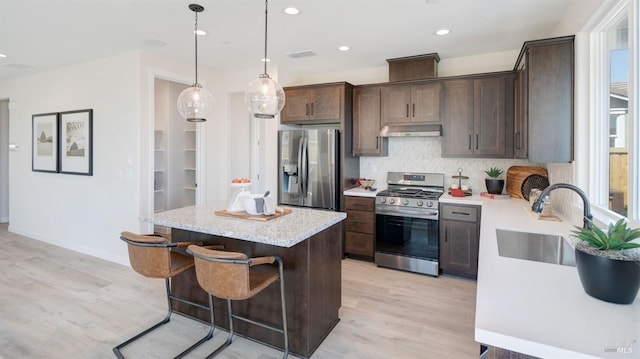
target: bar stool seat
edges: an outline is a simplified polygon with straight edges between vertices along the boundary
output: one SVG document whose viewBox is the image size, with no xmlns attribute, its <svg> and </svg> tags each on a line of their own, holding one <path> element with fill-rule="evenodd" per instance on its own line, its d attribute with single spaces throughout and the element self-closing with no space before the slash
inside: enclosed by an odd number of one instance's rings
<svg viewBox="0 0 640 359">
<path fill-rule="evenodd" d="M 120 239 L 127 243 L 130 263 L 134 270 L 145 277 L 164 279 L 168 306 L 168 312 L 164 319 L 113 348 L 113 351 L 118 358 L 124 358 L 121 349 L 161 326 L 169 322 L 173 311 L 172 302 L 175 301 L 187 304 L 208 311 L 210 315 L 210 322 L 215 324 L 212 299 L 207 306 L 173 296 L 169 279 L 195 266 L 193 257 L 174 251 L 173 249 L 186 247 L 190 245 L 202 245 L 202 242 L 182 242 L 170 243 L 168 239 L 155 234 L 141 235 L 125 231 L 121 233 Z M 215 326 L 211 325 L 208 333 L 197 342 L 179 354 L 174 358 L 181 358 L 206 341 L 212 338 Z M 222 249 L 220 244 L 211 248 Z"/>
<path fill-rule="evenodd" d="M 289 351 L 283 269 L 282 260 L 277 256 L 270 256 L 250 258 L 243 253 L 222 251 L 205 248 L 195 245 L 189 245 L 186 251 L 194 256 L 197 280 L 200 286 L 208 293 L 211 301 L 211 296 L 227 300 L 229 324 L 229 335 L 226 341 L 206 358 L 210 358 L 218 354 L 232 343 L 234 334 L 233 319 L 241 320 L 283 334 L 284 340 L 284 349 L 283 358 L 287 358 Z M 282 327 L 276 327 L 234 314 L 231 305 L 231 300 L 244 300 L 252 298 L 270 285 L 279 280 L 280 287 L 282 318 Z M 278 273 L 267 273 L 250 269 L 254 266 L 278 262 Z"/>
</svg>

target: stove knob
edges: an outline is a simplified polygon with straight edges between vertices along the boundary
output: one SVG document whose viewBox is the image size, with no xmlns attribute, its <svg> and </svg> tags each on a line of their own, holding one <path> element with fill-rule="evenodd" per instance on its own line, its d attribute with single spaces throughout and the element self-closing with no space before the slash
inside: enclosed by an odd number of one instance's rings
<svg viewBox="0 0 640 359">
<path fill-rule="evenodd" d="M 408 205 L 409 204 L 409 200 L 408 199 L 404 199 L 403 202 L 404 205 Z"/>
<path fill-rule="evenodd" d="M 380 203 L 386 203 L 386 198 L 380 198 Z"/>
<path fill-rule="evenodd" d="M 389 202 L 389 204 L 394 204 L 395 202 L 395 200 L 394 199 L 390 199 Z"/>
<path fill-rule="evenodd" d="M 427 201 L 427 207 L 432 207 L 433 206 L 433 202 L 431 201 Z"/>
<path fill-rule="evenodd" d="M 417 203 L 418 206 L 423 206 L 424 202 L 421 200 L 420 199 Z"/>
</svg>

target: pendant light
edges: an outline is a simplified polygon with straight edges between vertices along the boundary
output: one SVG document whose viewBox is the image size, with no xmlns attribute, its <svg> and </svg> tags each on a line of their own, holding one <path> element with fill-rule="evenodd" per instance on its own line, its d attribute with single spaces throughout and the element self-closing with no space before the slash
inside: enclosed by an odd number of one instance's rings
<svg viewBox="0 0 640 359">
<path fill-rule="evenodd" d="M 265 27 L 264 50 L 264 73 L 259 75 L 258 79 L 251 82 L 248 89 L 245 94 L 245 101 L 250 111 L 254 117 L 266 119 L 273 118 L 278 115 L 284 106 L 285 100 L 285 93 L 281 86 L 268 75 L 267 70 L 267 64 L 268 60 L 267 53 L 267 30 L 268 0 L 265 0 Z"/>
<path fill-rule="evenodd" d="M 204 11 L 204 7 L 197 4 L 189 4 L 189 9 L 195 13 L 195 27 L 194 31 L 195 43 L 195 83 L 190 87 L 181 92 L 177 100 L 177 107 L 180 115 L 190 122 L 202 122 L 206 121 L 206 117 L 211 114 L 213 110 L 214 100 L 210 92 L 203 88 L 198 82 L 198 13 Z"/>
</svg>

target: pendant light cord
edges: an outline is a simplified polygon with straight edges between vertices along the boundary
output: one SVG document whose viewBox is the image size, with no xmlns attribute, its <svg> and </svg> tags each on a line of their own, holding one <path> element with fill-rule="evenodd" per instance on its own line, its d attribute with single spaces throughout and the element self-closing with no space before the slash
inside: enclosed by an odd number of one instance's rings
<svg viewBox="0 0 640 359">
<path fill-rule="evenodd" d="M 198 12 L 194 10 L 195 14 L 195 27 L 194 31 L 195 45 L 195 85 L 199 85 L 198 82 L 198 39 L 197 41 L 198 35 Z"/>
<path fill-rule="evenodd" d="M 264 34 L 265 32 L 264 51 L 264 74 L 267 75 L 267 64 L 268 60 L 267 55 L 267 34 L 268 28 L 267 24 L 268 20 L 268 0 L 265 0 L 265 29 Z"/>
</svg>

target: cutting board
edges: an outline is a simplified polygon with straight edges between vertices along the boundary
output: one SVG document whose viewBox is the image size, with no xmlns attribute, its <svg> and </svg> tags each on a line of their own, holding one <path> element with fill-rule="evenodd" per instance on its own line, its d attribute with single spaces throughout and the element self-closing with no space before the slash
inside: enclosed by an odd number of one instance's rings
<svg viewBox="0 0 640 359">
<path fill-rule="evenodd" d="M 506 189 L 507 192 L 511 197 L 528 199 L 528 195 L 531 188 L 536 188 L 545 187 L 540 183 L 545 182 L 548 186 L 548 174 L 546 169 L 541 167 L 523 166 L 512 166 L 507 170 Z M 529 179 L 527 183 L 536 182 L 525 187 L 523 194 L 523 184 Z"/>
<path fill-rule="evenodd" d="M 219 216 L 230 217 L 257 221 L 261 221 L 265 222 L 277 218 L 281 217 L 288 214 L 292 212 L 292 210 L 288 208 L 284 208 L 282 212 L 277 212 L 273 215 L 266 216 L 264 215 L 249 215 L 246 211 L 238 212 L 229 212 L 225 210 L 216 211 L 215 214 Z"/>
</svg>

